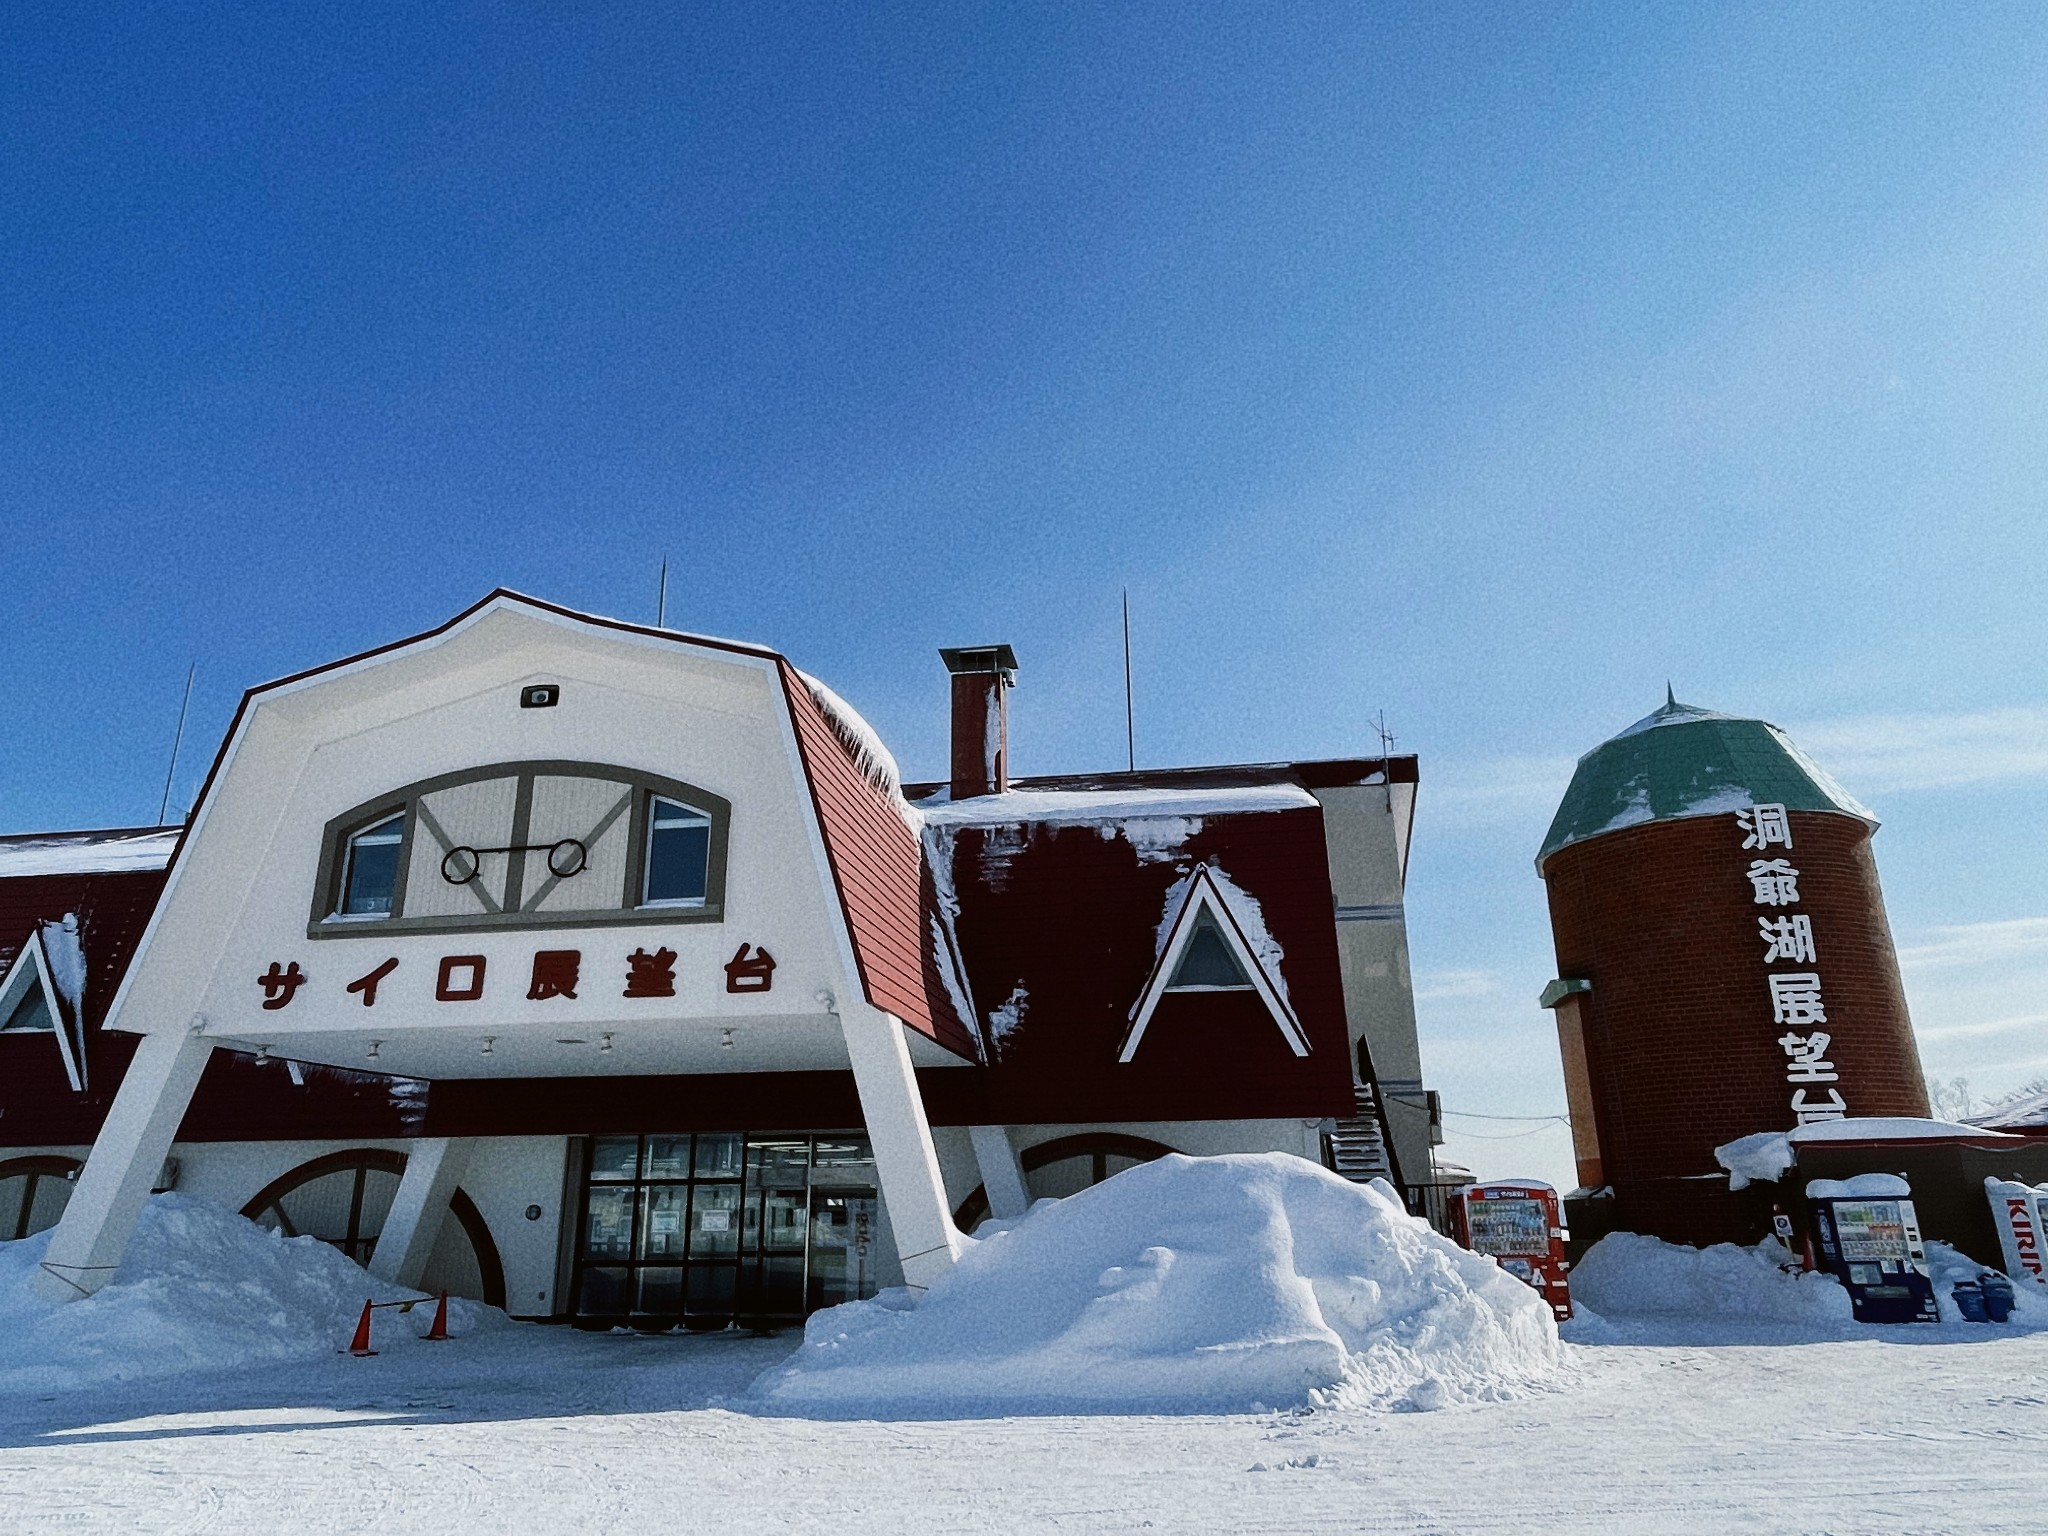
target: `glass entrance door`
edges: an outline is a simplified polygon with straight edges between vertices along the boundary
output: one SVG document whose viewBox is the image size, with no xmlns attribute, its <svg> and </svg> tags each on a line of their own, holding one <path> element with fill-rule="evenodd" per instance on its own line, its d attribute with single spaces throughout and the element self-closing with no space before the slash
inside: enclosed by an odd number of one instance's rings
<svg viewBox="0 0 2048 1536">
<path fill-rule="evenodd" d="M 817 1307 L 874 1294 L 877 1210 L 871 1149 L 861 1134 L 746 1136 L 735 1133 L 595 1137 L 590 1144 L 576 1252 L 576 1320 L 592 1326 L 709 1329 L 793 1324 Z"/>
</svg>

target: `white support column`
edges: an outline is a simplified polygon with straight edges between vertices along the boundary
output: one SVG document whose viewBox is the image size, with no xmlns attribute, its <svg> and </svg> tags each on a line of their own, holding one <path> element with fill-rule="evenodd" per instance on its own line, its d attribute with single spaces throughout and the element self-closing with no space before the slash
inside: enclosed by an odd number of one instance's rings
<svg viewBox="0 0 2048 1536">
<path fill-rule="evenodd" d="M 975 1125 L 969 1130 L 991 1215 L 1000 1220 L 1013 1220 L 1025 1215 L 1030 1203 L 1028 1188 L 1019 1158 L 1004 1125 Z"/>
<path fill-rule="evenodd" d="M 111 1281 L 213 1048 L 202 1035 L 184 1030 L 144 1035 L 114 1099 L 33 1283 L 37 1294 L 54 1302 L 87 1297 Z"/>
<path fill-rule="evenodd" d="M 410 1144 L 406 1166 L 368 1267 L 372 1275 L 409 1288 L 419 1288 L 454 1193 L 467 1166 L 473 1143 L 470 1139 L 428 1138 Z"/>
<path fill-rule="evenodd" d="M 840 1019 L 906 1284 L 916 1290 L 926 1289 L 954 1266 L 962 1239 L 951 1218 L 937 1156 L 900 1020 L 863 1002 L 846 1004 Z"/>
</svg>

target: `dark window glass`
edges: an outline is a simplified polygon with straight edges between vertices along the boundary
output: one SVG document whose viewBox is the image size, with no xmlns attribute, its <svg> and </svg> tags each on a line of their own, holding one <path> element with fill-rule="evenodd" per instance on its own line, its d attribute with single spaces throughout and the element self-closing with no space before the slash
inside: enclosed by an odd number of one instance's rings
<svg viewBox="0 0 2048 1536">
<path fill-rule="evenodd" d="M 684 1255 L 684 1233 L 689 1201 L 688 1185 L 655 1185 L 647 1189 L 639 1258 L 681 1260 Z"/>
<path fill-rule="evenodd" d="M 678 802 L 657 798 L 652 802 L 646 850 L 643 904 L 703 904 L 707 893 L 710 817 Z"/>
<path fill-rule="evenodd" d="M 623 1260 L 631 1258 L 635 1189 L 629 1187 L 598 1188 L 589 1191 L 586 1229 L 585 1256 L 590 1259 Z"/>
<path fill-rule="evenodd" d="M 746 1137 L 736 1133 L 593 1137 L 574 1308 L 590 1324 L 630 1321 L 635 1327 L 706 1329 L 732 1324 L 774 1327 L 794 1322 L 811 1307 L 874 1294 L 877 1217 L 873 1162 L 864 1135 Z"/>
<path fill-rule="evenodd" d="M 591 1178 L 595 1181 L 632 1180 L 636 1177 L 638 1167 L 639 1137 L 596 1137 L 592 1149 Z"/>
<path fill-rule="evenodd" d="M 700 1134 L 696 1140 L 695 1175 L 699 1178 L 740 1178 L 743 1168 L 743 1138 L 737 1134 Z"/>
<path fill-rule="evenodd" d="M 1196 926 L 1168 985 L 1169 990 L 1250 990 L 1252 983 L 1218 927 L 1213 916 L 1204 910 L 1196 919 Z"/>
<path fill-rule="evenodd" d="M 402 812 L 348 839 L 341 901 L 338 913 L 349 916 L 389 916 L 392 911 L 405 818 Z"/>
</svg>

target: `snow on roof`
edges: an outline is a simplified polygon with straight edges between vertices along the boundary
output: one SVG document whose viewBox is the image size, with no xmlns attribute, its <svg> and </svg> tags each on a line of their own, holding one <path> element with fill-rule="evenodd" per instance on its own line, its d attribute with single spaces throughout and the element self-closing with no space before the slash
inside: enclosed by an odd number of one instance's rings
<svg viewBox="0 0 2048 1536">
<path fill-rule="evenodd" d="M 0 836 L 0 878 L 162 870 L 167 864 L 182 828 L 166 827 Z"/>
<path fill-rule="evenodd" d="M 1780 730 L 1766 721 L 1734 717 L 1671 700 L 1582 756 L 1537 857 L 1538 869 L 1559 848 L 1646 822 L 1726 814 L 1756 804 L 1782 803 L 1792 810 L 1837 812 L 1858 817 L 1875 829 L 1876 818 Z"/>
<path fill-rule="evenodd" d="M 2019 1096 L 1978 1116 L 1972 1116 L 1968 1123 L 1974 1126 L 1997 1129 L 2008 1128 L 2048 1128 L 2048 1091 Z"/>
<path fill-rule="evenodd" d="M 1767 1131 L 1745 1136 L 1715 1149 L 1716 1160 L 1730 1175 L 1730 1190 L 1740 1190 L 1753 1181 L 1774 1182 L 1796 1162 L 1794 1147 L 1814 1143 L 1963 1139 L 1978 1141 L 2005 1136 L 2003 1132 L 1942 1120 L 1906 1117 L 1849 1117 L 1803 1125 L 1788 1131 Z"/>
<path fill-rule="evenodd" d="M 902 798 L 900 771 L 896 762 L 879 735 L 863 717 L 822 681 L 799 669 L 797 673 L 840 740 L 848 749 L 861 771 L 880 788 L 895 798 Z"/>
<path fill-rule="evenodd" d="M 1912 1192 L 1908 1181 L 1897 1175 L 1878 1172 L 1873 1172 L 1853 1176 L 1846 1180 L 1817 1179 L 1808 1182 L 1805 1192 L 1808 1199 L 1853 1199 L 1908 1198 Z"/>
<path fill-rule="evenodd" d="M 942 792 L 916 804 L 930 826 L 1041 824 L 1086 824 L 1166 817 L 1197 818 L 1215 815 L 1262 813 L 1319 806 L 1311 792 L 1291 783 L 1220 788 L 1118 789 L 1095 791 L 1017 790 L 953 801 Z"/>
</svg>

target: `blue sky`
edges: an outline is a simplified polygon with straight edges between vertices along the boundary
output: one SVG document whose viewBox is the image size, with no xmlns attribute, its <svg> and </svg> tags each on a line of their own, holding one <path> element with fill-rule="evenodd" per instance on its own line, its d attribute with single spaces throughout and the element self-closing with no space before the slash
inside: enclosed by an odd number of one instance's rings
<svg viewBox="0 0 2048 1536">
<path fill-rule="evenodd" d="M 1379 709 L 1424 775 L 1410 897 L 1427 1065 L 1454 1111 L 1537 1116 L 1563 1107 L 1548 1019 L 1532 1002 L 1552 968 L 1534 852 L 1574 757 L 1678 689 L 1679 697 L 1780 722 L 1886 819 L 1876 845 L 1928 1068 L 1985 1096 L 2048 1071 L 2048 911 L 2038 821 L 2048 762 L 2048 547 L 2041 532 L 2048 395 L 2048 18 L 2033 8 L 1296 6 L 342 8 L 319 14 L 14 6 L 0 22 L 0 494 L 9 558 L 0 603 L 15 704 L 0 740 L 0 829 L 152 821 L 187 663 L 200 673 L 174 811 L 187 800 L 243 686 L 432 625 L 499 583 L 621 617 L 651 619 L 658 562 L 671 559 L 670 622 L 777 644 L 867 712 L 915 776 L 942 769 L 945 700 L 935 646 L 1005 639 L 1020 652 L 1014 754 L 1023 772 L 1114 766 L 1122 755 L 1117 593 L 1133 600 L 1140 761 L 1161 764 L 1364 753 Z M 1570 1175 L 1561 1130 L 1462 1119 L 1452 1147 L 1483 1172 Z"/>
</svg>

